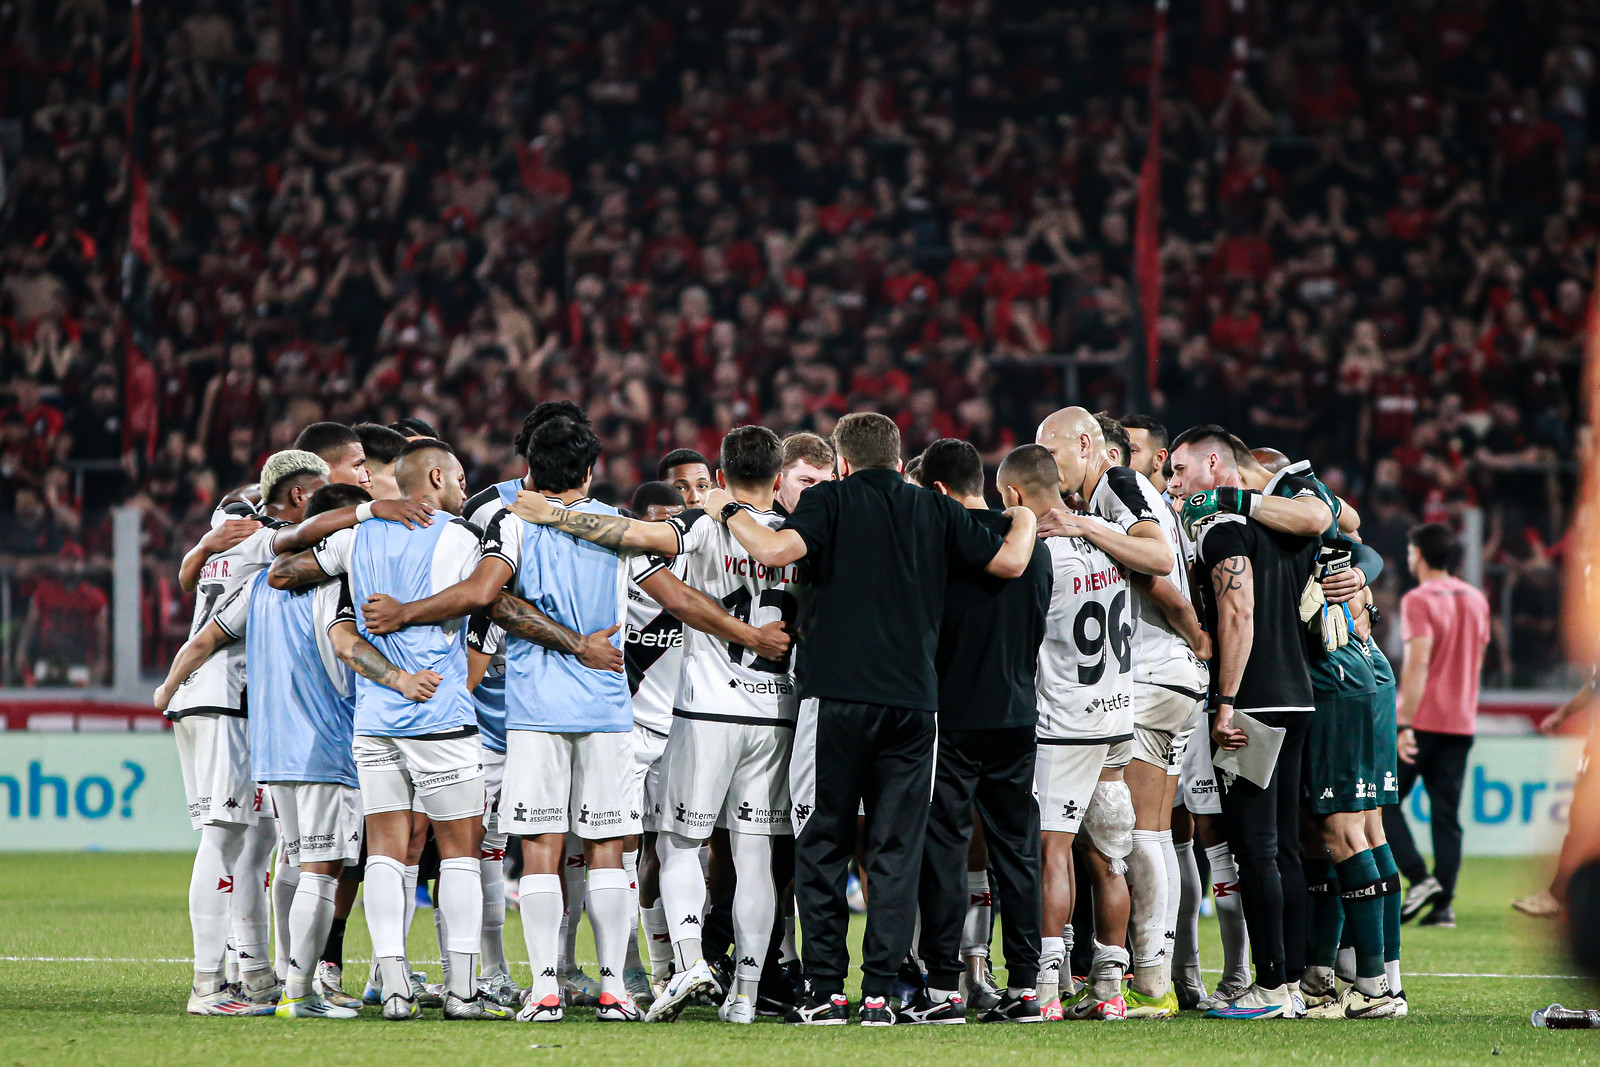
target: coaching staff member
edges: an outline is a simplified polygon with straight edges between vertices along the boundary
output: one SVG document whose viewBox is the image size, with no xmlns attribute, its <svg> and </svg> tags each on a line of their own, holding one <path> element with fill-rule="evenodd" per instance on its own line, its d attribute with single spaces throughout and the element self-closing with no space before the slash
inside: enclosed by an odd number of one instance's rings
<svg viewBox="0 0 1600 1067">
<path fill-rule="evenodd" d="M 1245 993 L 1210 1010 L 1208 1016 L 1245 1019 L 1292 1017 L 1295 1011 L 1288 983 L 1299 980 L 1305 961 L 1306 889 L 1299 849 L 1300 770 L 1304 744 L 1314 703 L 1299 605 L 1318 553 L 1318 539 L 1279 533 L 1248 517 L 1260 507 L 1260 492 L 1243 489 L 1230 435 L 1219 426 L 1201 425 L 1186 431 L 1172 444 L 1170 490 L 1184 501 L 1185 524 L 1194 530 L 1205 623 L 1214 643 L 1208 702 L 1213 742 L 1222 749 L 1239 749 L 1246 739 L 1233 717 L 1236 710 L 1286 732 L 1273 774 L 1265 789 L 1240 776 L 1226 785 L 1222 798 L 1222 823 L 1238 864 L 1246 922 L 1256 967 L 1256 981 Z"/>
<path fill-rule="evenodd" d="M 841 478 L 804 490 L 784 527 L 772 530 L 742 514 L 725 492 L 713 492 L 705 504 L 762 566 L 784 567 L 806 560 L 813 582 L 813 617 L 800 644 L 798 671 L 803 702 L 791 772 L 796 833 L 796 893 L 805 936 L 802 956 L 811 988 L 790 1021 L 811 1024 L 839 1023 L 849 1018 L 843 988 L 848 965 L 846 875 L 854 847 L 858 801 L 864 801 L 868 828 L 866 851 L 870 897 L 863 951 L 863 1025 L 886 1025 L 895 1021 L 886 999 L 911 944 L 931 783 L 938 691 L 935 657 L 951 560 L 960 560 L 1003 579 L 1021 576 L 1033 554 L 1036 526 L 1032 514 L 1016 508 L 1004 540 L 951 498 L 926 491 L 902 480 L 899 430 L 891 419 L 873 412 L 842 417 L 833 433 Z M 812 698 L 816 701 L 814 731 L 805 720 Z"/>
<path fill-rule="evenodd" d="M 961 560 L 952 560 L 936 657 L 939 678 L 938 741 L 932 806 L 929 812 L 919 894 L 922 922 L 919 949 L 928 967 L 928 988 L 902 1011 L 917 1023 L 963 1019 L 965 1006 L 956 995 L 962 967 L 960 946 L 967 906 L 966 862 L 971 841 L 974 802 L 983 824 L 1002 911 L 1008 984 L 1007 996 L 983 1015 L 983 1021 L 1033 1021 L 1041 1019 L 1035 988 L 1041 937 L 1040 822 L 1033 792 L 1037 718 L 1035 676 L 1053 584 L 1050 554 L 1043 542 L 1037 542 L 1024 576 L 1014 580 L 999 579 Z M 984 496 L 984 470 L 978 451 L 966 441 L 942 438 L 922 453 L 917 482 L 958 502 L 997 536 L 1006 534 L 1012 520 L 990 508 Z"/>
</svg>

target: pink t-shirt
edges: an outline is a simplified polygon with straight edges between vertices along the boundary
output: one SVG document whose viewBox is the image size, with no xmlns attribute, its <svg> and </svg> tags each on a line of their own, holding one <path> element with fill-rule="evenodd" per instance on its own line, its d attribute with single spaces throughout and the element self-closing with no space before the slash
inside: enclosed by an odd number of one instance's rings
<svg viewBox="0 0 1600 1067">
<path fill-rule="evenodd" d="M 1490 609 L 1486 598 L 1477 588 L 1455 577 L 1428 580 L 1401 598 L 1402 640 L 1427 636 L 1432 638 L 1432 649 L 1425 688 L 1411 725 L 1418 730 L 1461 735 L 1473 735 L 1484 651 L 1490 637 Z"/>
</svg>

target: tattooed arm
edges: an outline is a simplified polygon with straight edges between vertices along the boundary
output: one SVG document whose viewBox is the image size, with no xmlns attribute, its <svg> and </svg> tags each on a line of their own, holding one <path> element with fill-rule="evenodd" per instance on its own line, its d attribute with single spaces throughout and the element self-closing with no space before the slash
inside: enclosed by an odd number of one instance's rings
<svg viewBox="0 0 1600 1067">
<path fill-rule="evenodd" d="M 508 592 L 502 592 L 490 608 L 491 618 L 507 632 L 544 647 L 574 656 L 588 668 L 622 673 L 623 657 L 621 651 L 610 643 L 610 638 L 618 632 L 620 625 L 590 635 L 581 635 L 551 619 L 525 601 Z"/>
<path fill-rule="evenodd" d="M 1230 699 L 1220 702 L 1213 728 L 1213 736 L 1223 748 L 1234 749 L 1244 745 L 1243 731 L 1232 727 L 1232 699 L 1236 694 L 1253 649 L 1254 626 L 1253 565 L 1247 555 L 1228 556 L 1212 566 L 1210 577 L 1217 607 L 1218 630 L 1213 668 L 1216 680 L 1216 693 Z"/>
<path fill-rule="evenodd" d="M 292 589 L 326 580 L 331 576 L 325 572 L 312 550 L 308 550 L 278 556 L 270 568 L 267 580 L 271 587 L 277 589 Z"/>
<path fill-rule="evenodd" d="M 570 510 L 554 504 L 541 493 L 521 490 L 511 512 L 528 523 L 550 527 L 622 554 L 637 554 L 647 552 L 660 555 L 677 555 L 681 550 L 681 541 L 675 528 L 664 522 L 650 522 L 619 516 L 596 514 Z"/>
<path fill-rule="evenodd" d="M 355 671 L 370 680 L 401 693 L 414 702 L 425 702 L 431 698 L 442 678 L 438 673 L 428 670 L 413 673 L 404 671 L 390 662 L 378 649 L 360 636 L 353 621 L 339 621 L 329 628 L 329 636 L 337 657 Z"/>
</svg>

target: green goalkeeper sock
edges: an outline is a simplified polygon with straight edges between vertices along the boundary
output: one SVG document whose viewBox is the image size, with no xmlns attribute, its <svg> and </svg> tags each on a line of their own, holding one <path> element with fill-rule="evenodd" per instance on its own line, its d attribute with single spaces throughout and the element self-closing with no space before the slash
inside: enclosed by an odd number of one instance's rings
<svg viewBox="0 0 1600 1067">
<path fill-rule="evenodd" d="M 1307 947 L 1307 964 L 1313 966 L 1334 966 L 1345 918 L 1340 896 L 1340 888 L 1334 864 L 1328 859 L 1313 860 L 1306 863 L 1307 888 L 1309 905 Z"/>
<path fill-rule="evenodd" d="M 1364 994 L 1375 995 L 1382 990 L 1385 977 L 1382 884 L 1372 850 L 1364 850 L 1336 865 L 1342 902 L 1356 953 L 1357 988 Z"/>
</svg>

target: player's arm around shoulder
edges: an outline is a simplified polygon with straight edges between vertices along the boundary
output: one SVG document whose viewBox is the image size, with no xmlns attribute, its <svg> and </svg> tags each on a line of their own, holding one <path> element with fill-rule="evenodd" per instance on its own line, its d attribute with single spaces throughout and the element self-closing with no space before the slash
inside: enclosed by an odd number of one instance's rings
<svg viewBox="0 0 1600 1067">
<path fill-rule="evenodd" d="M 652 522 L 619 515 L 608 515 L 564 508 L 541 493 L 524 489 L 519 491 L 517 500 L 509 510 L 524 522 L 556 529 L 588 542 L 625 554 L 649 553 L 675 555 L 682 551 L 680 531 L 670 522 Z"/>
<path fill-rule="evenodd" d="M 764 565 L 772 567 L 785 566 L 807 556 L 809 549 L 808 537 L 800 531 L 818 523 L 822 494 L 803 493 L 795 511 L 781 528 L 773 529 L 760 522 L 745 509 L 737 506 L 731 494 L 720 488 L 711 491 L 706 500 L 704 510 L 706 515 L 726 524 L 728 529 L 751 556 Z M 818 489 L 829 483 L 811 487 Z"/>
</svg>

